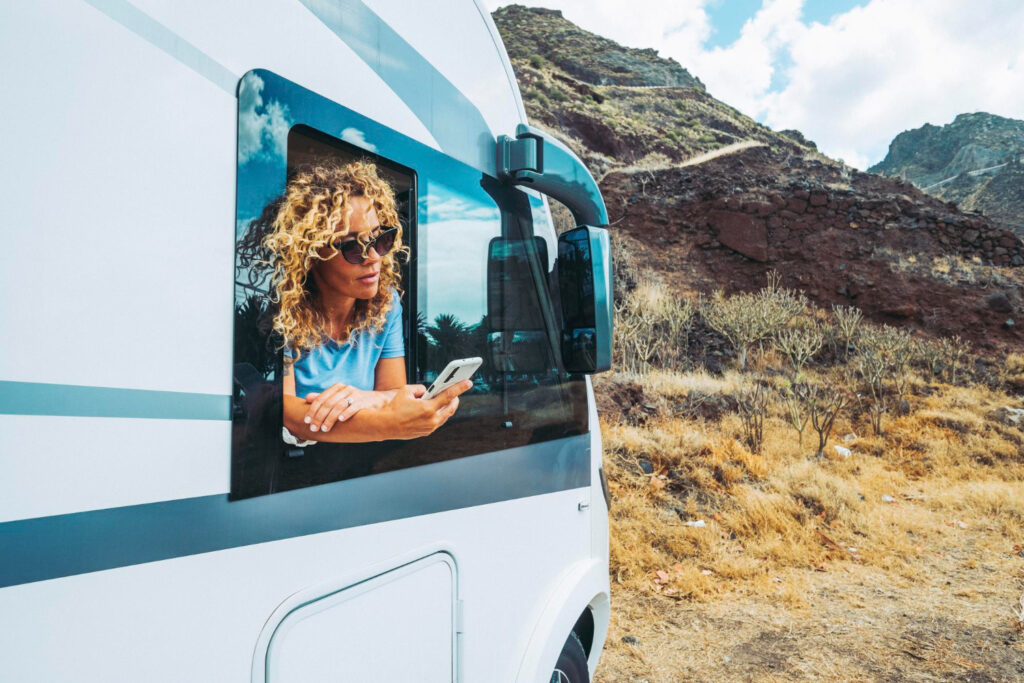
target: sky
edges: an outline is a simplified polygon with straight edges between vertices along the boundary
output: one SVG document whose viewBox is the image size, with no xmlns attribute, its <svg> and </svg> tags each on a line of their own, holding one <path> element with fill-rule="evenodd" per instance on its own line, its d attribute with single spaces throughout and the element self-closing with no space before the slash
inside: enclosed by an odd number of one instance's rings
<svg viewBox="0 0 1024 683">
<path fill-rule="evenodd" d="M 519 4 L 560 9 L 565 17 L 585 29 L 631 47 L 654 48 L 664 57 L 672 57 L 705 83 L 710 94 L 774 129 L 797 128 L 829 155 L 862 170 L 884 158 L 890 141 L 900 132 L 927 124 L 949 124 L 957 114 L 980 111 L 1024 120 L 1024 0 L 724 0 L 519 0 Z M 502 0 L 482 0 L 488 11 L 509 3 Z"/>
</svg>

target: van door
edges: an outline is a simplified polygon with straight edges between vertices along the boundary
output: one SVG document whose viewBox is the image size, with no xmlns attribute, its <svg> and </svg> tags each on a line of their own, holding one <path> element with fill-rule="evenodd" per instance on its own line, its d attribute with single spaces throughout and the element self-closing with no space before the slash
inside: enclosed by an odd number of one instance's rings
<svg viewBox="0 0 1024 683">
<path fill-rule="evenodd" d="M 270 683 L 311 683 L 345 681 L 408 681 L 447 683 L 456 680 L 456 568 L 452 556 L 441 552 L 327 594 L 309 599 L 283 617 L 274 631 L 267 648 L 265 682 Z"/>
</svg>

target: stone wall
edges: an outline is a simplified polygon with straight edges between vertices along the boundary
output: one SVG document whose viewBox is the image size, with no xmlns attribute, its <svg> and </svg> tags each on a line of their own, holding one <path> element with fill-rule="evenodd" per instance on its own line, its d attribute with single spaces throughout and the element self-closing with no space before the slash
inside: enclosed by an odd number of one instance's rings
<svg viewBox="0 0 1024 683">
<path fill-rule="evenodd" d="M 873 241 L 884 231 L 897 230 L 926 232 L 948 252 L 957 253 L 967 258 L 977 256 L 987 263 L 1003 266 L 1024 266 L 1024 242 L 1014 233 L 999 228 L 984 217 L 960 213 L 954 210 L 942 211 L 902 195 L 889 198 L 859 198 L 851 191 L 838 191 L 795 189 L 791 194 L 737 195 L 718 198 L 705 207 L 694 206 L 688 212 L 698 224 L 702 213 L 706 216 L 706 226 L 720 243 L 754 260 L 767 262 L 799 252 L 808 234 L 825 230 L 856 231 L 867 241 Z"/>
</svg>

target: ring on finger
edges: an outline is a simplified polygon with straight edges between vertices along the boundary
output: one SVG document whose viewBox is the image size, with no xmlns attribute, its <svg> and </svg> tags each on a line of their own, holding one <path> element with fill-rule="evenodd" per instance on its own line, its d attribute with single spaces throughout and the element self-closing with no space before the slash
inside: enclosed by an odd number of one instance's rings
<svg viewBox="0 0 1024 683">
<path fill-rule="evenodd" d="M 347 397 L 346 399 L 347 403 L 348 406 L 352 406 L 354 402 L 352 398 L 351 397 Z"/>
</svg>

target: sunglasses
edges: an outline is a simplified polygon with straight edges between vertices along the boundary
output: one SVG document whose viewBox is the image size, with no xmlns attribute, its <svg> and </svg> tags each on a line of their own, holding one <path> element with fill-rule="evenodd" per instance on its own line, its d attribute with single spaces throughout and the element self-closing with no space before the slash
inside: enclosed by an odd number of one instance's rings
<svg viewBox="0 0 1024 683">
<path fill-rule="evenodd" d="M 332 246 L 338 251 L 347 262 L 356 265 L 362 264 L 368 256 L 369 251 L 372 247 L 381 258 L 386 255 L 393 249 L 399 230 L 398 226 L 384 229 L 384 230 L 365 242 L 355 239 L 334 242 Z"/>
</svg>

